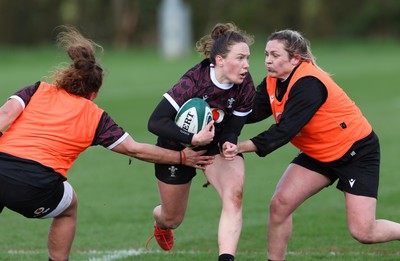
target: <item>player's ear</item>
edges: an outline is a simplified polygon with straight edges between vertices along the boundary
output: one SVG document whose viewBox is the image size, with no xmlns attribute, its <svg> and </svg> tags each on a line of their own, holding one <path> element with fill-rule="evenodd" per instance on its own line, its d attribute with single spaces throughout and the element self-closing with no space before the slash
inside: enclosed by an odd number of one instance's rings
<svg viewBox="0 0 400 261">
<path fill-rule="evenodd" d="M 301 57 L 300 55 L 297 55 L 293 56 L 290 60 L 290 61 L 293 66 L 297 66 L 301 61 Z"/>
<path fill-rule="evenodd" d="M 223 67 L 223 57 L 220 55 L 216 55 L 215 59 L 216 63 L 216 66 Z"/>
<path fill-rule="evenodd" d="M 97 97 L 98 93 L 99 92 L 93 92 L 89 95 L 88 99 L 92 101 Z"/>
</svg>

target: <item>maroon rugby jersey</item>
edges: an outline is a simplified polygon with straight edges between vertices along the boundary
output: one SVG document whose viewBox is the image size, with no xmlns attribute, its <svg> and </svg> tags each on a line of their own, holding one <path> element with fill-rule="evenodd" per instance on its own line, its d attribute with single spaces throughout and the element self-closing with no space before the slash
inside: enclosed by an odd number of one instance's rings
<svg viewBox="0 0 400 261">
<path fill-rule="evenodd" d="M 176 85 L 163 95 L 177 111 L 187 100 L 196 97 L 201 98 L 207 102 L 211 108 L 216 108 L 222 110 L 224 113 L 224 119 L 219 123 L 215 123 L 215 136 L 214 141 L 217 141 L 221 135 L 226 124 L 230 120 L 233 114 L 239 117 L 245 117 L 251 112 L 255 93 L 254 85 L 250 73 L 247 73 L 246 77 L 241 84 L 221 84 L 216 81 L 214 74 L 214 65 L 210 63 L 209 59 L 205 59 L 200 63 L 196 65 L 185 73 L 180 79 Z"/>
</svg>

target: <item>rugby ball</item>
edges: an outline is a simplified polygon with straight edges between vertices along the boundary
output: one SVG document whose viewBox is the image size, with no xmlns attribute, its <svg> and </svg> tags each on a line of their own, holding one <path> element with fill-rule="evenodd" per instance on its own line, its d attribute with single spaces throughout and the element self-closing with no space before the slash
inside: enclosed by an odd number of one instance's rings
<svg viewBox="0 0 400 261">
<path fill-rule="evenodd" d="M 212 119 L 212 113 L 210 107 L 207 102 L 200 98 L 192 98 L 185 102 L 179 109 L 175 118 L 175 121 L 178 126 L 189 133 L 196 134 L 208 124 Z"/>
</svg>

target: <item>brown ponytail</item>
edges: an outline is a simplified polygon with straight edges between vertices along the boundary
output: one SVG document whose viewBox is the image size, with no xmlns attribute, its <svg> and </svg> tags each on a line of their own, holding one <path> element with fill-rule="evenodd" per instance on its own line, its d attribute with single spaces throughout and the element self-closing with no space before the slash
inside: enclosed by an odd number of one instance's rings
<svg viewBox="0 0 400 261">
<path fill-rule="evenodd" d="M 102 67 L 96 60 L 95 55 L 95 51 L 96 47 L 100 48 L 102 47 L 81 35 L 75 28 L 68 26 L 61 26 L 62 32 L 59 33 L 57 37 L 57 42 L 59 46 L 66 50 L 67 53 L 72 62 L 68 67 L 59 69 L 51 76 L 55 81 L 56 86 L 65 90 L 69 93 L 79 96 L 87 98 L 93 93 L 97 93 L 102 85 L 104 74 Z"/>
</svg>

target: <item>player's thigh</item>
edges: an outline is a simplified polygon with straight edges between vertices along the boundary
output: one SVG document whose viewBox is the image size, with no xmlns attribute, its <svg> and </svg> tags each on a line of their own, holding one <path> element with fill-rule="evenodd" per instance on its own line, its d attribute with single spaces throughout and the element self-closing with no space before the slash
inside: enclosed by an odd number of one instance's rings
<svg viewBox="0 0 400 261">
<path fill-rule="evenodd" d="M 245 180 L 245 168 L 244 161 L 242 157 L 238 156 L 233 160 L 227 160 L 219 155 L 216 155 L 213 164 L 207 166 L 204 172 L 207 179 L 217 191 L 221 196 L 227 191 L 237 190 L 241 191 L 243 188 Z"/>
<path fill-rule="evenodd" d="M 183 216 L 186 211 L 188 202 L 191 184 L 191 181 L 184 184 L 168 184 L 159 180 L 158 181 L 158 186 L 162 208 L 162 211 L 165 216 L 175 216 L 173 217 L 179 216 Z"/>
<path fill-rule="evenodd" d="M 283 175 L 277 185 L 274 193 L 272 202 L 279 202 L 279 204 L 285 205 L 289 211 L 292 211 L 308 198 L 317 193 L 321 190 L 327 186 L 331 185 L 331 180 L 325 176 L 301 166 L 296 164 L 291 163 L 288 167 Z"/>
<path fill-rule="evenodd" d="M 367 229 L 374 225 L 375 220 L 376 204 L 377 200 L 373 197 L 364 196 L 356 195 L 345 192 L 346 210 L 347 220 L 350 231 L 355 231 L 360 230 Z"/>
</svg>

